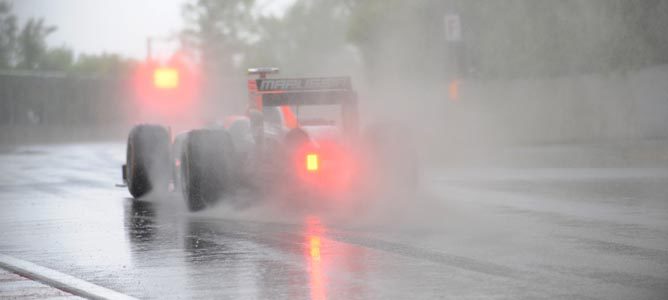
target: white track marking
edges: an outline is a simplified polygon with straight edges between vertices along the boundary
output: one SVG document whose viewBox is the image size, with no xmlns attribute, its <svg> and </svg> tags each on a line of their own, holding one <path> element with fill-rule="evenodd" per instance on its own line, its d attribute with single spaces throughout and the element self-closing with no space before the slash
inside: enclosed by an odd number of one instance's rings
<svg viewBox="0 0 668 300">
<path fill-rule="evenodd" d="M 126 300 L 137 299 L 120 293 L 94 284 L 72 276 L 26 261 L 9 256 L 0 254 L 0 267 L 9 270 L 27 278 L 35 280 L 73 294 L 79 296 L 91 299 L 121 299 Z"/>
</svg>

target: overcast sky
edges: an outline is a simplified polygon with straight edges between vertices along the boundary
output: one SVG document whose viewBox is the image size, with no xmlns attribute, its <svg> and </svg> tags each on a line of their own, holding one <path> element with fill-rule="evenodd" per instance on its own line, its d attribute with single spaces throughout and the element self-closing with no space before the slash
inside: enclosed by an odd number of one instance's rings
<svg viewBox="0 0 668 300">
<path fill-rule="evenodd" d="M 146 53 L 146 37 L 151 36 L 159 37 L 168 36 L 177 32 L 183 27 L 184 23 L 181 16 L 182 5 L 192 0 L 13 0 L 15 12 L 22 22 L 31 17 L 43 17 L 47 24 L 58 26 L 58 30 L 50 36 L 48 41 L 50 46 L 56 46 L 67 45 L 78 53 L 93 53 L 112 52 L 136 58 L 144 58 Z M 295 0 L 262 0 L 261 5 L 263 14 L 274 14 L 279 15 Z M 155 42 L 154 51 L 159 55 L 167 56 L 176 45 L 164 42 Z"/>
</svg>

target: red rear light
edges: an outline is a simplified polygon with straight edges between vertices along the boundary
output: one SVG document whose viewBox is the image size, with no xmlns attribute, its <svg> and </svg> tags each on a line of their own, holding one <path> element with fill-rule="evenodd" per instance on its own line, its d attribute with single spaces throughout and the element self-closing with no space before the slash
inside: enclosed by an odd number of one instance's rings
<svg viewBox="0 0 668 300">
<path fill-rule="evenodd" d="M 296 150 L 294 158 L 297 178 L 302 182 L 324 193 L 334 193 L 346 191 L 356 171 L 354 160 L 351 153 L 341 145 L 337 143 L 325 141 L 320 141 L 318 145 L 308 144 L 301 147 Z"/>
</svg>

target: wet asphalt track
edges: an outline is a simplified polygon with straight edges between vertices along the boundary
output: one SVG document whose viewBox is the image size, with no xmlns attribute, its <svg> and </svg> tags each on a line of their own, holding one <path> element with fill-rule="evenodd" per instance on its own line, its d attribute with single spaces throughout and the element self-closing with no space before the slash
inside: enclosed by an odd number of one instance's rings
<svg viewBox="0 0 668 300">
<path fill-rule="evenodd" d="M 255 207 L 238 211 L 219 206 L 203 213 L 188 213 L 178 197 L 164 197 L 147 202 L 133 202 L 125 189 L 113 187 L 119 180 L 125 147 L 120 144 L 84 144 L 55 146 L 35 146 L 0 150 L 0 253 L 26 260 L 138 298 L 293 299 L 390 299 L 436 298 L 471 299 L 668 299 L 668 169 L 467 169 L 425 172 L 422 193 L 413 199 L 395 199 L 366 212 L 356 211 L 354 216 L 327 216 L 320 213 L 295 213 L 286 209 Z"/>
</svg>

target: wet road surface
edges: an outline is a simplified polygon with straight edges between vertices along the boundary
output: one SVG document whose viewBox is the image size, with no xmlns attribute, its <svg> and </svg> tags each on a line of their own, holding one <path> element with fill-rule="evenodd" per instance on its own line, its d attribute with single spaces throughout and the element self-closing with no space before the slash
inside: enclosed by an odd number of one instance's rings
<svg viewBox="0 0 668 300">
<path fill-rule="evenodd" d="M 126 189 L 113 187 L 120 182 L 120 166 L 125 158 L 123 144 L 82 144 L 53 146 L 31 146 L 0 151 L 0 253 L 26 260 L 138 298 L 293 299 L 406 299 L 419 298 L 488 299 L 668 299 L 668 169 L 636 168 L 614 169 L 458 169 L 425 171 L 422 191 L 415 198 L 376 199 L 374 207 L 344 216 L 300 212 L 270 205 L 240 209 L 220 206 L 201 213 L 188 213 L 182 200 L 172 195 L 141 202 L 130 199 Z"/>
<path fill-rule="evenodd" d="M 0 269 L 0 299 L 38 299 L 61 300 L 81 300 L 81 298 L 44 284 L 18 275 L 4 269 Z"/>
</svg>

